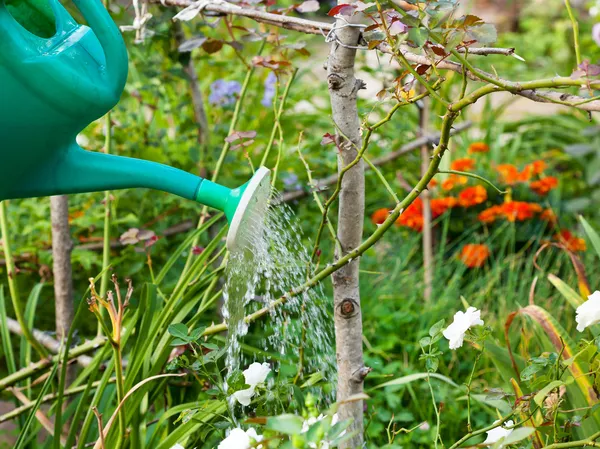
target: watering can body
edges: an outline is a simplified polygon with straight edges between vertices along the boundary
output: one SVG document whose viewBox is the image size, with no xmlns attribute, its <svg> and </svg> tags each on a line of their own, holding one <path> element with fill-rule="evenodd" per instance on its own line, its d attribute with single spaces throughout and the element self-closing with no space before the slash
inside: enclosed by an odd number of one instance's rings
<svg viewBox="0 0 600 449">
<path fill-rule="evenodd" d="M 88 26 L 78 24 L 57 0 L 15 0 L 9 5 L 6 0 L 0 0 L 0 200 L 140 187 L 162 190 L 224 211 L 231 222 L 246 186 L 235 189 L 229 189 L 186 172 L 162 164 L 83 150 L 76 144 L 76 137 L 88 124 L 104 115 L 118 103 L 126 82 L 128 65 L 126 48 L 119 31 L 100 0 L 72 0 L 87 22 Z M 24 27 L 21 22 L 41 18 L 28 6 L 33 3 L 45 7 L 47 16 L 53 20 L 51 37 L 42 37 Z"/>
</svg>

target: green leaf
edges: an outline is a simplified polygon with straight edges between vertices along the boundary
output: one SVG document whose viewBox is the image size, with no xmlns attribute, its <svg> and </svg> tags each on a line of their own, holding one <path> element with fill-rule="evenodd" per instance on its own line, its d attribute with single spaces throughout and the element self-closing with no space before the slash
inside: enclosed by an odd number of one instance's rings
<svg viewBox="0 0 600 449">
<path fill-rule="evenodd" d="M 186 326 L 182 323 L 177 323 L 169 326 L 168 329 L 169 334 L 173 336 L 187 341 L 188 339 L 188 331 L 187 326 Z"/>
<path fill-rule="evenodd" d="M 518 442 L 529 437 L 535 432 L 535 428 L 529 427 L 522 427 L 514 430 L 502 441 L 502 445 L 505 446 Z"/>
<path fill-rule="evenodd" d="M 549 274 L 548 279 L 554 286 L 563 296 L 572 307 L 576 309 L 580 305 L 584 303 L 585 301 L 579 294 L 563 281 L 559 278 L 553 274 Z"/>
<path fill-rule="evenodd" d="M 199 339 L 203 333 L 205 331 L 206 327 L 198 327 L 190 332 L 189 339 L 191 341 L 195 341 Z"/>
<path fill-rule="evenodd" d="M 188 344 L 187 337 L 186 340 L 178 338 L 175 338 L 170 344 L 170 346 L 179 346 Z"/>
<path fill-rule="evenodd" d="M 527 381 L 531 380 L 534 376 L 536 374 L 545 368 L 545 365 L 541 364 L 533 363 L 532 364 L 527 366 L 521 373 L 521 380 L 523 381 Z"/>
<path fill-rule="evenodd" d="M 455 387 L 459 386 L 451 379 L 447 377 L 440 374 L 434 373 L 416 373 L 409 375 L 405 376 L 386 382 L 373 388 L 381 388 L 389 386 L 405 385 L 413 382 L 419 380 L 425 379 L 428 377 L 437 379 L 447 383 Z"/>
<path fill-rule="evenodd" d="M 439 359 L 436 357 L 428 357 L 426 360 L 426 369 L 431 373 L 435 373 L 437 370 L 439 366 Z"/>
<path fill-rule="evenodd" d="M 579 218 L 588 237 L 599 258 L 600 256 L 600 236 L 581 215 Z"/>
<path fill-rule="evenodd" d="M 445 323 L 445 322 L 444 318 L 433 325 L 429 330 L 429 334 L 432 338 L 433 337 L 440 333 L 443 328 Z"/>
<path fill-rule="evenodd" d="M 558 380 L 556 380 L 551 382 L 538 392 L 534 397 L 534 401 L 538 406 L 542 406 L 545 399 L 548 394 L 553 390 L 558 387 L 565 385 L 565 382 Z"/>
<path fill-rule="evenodd" d="M 493 24 L 484 24 L 479 26 L 471 27 L 467 31 L 467 37 L 471 40 L 475 40 L 479 43 L 483 45 L 491 44 L 497 41 L 497 30 Z"/>
<path fill-rule="evenodd" d="M 303 425 L 304 420 L 296 415 L 290 414 L 286 414 L 278 416 L 269 418 L 268 417 L 266 427 L 267 429 L 286 434 L 291 435 L 297 434 L 301 433 Z"/>
<path fill-rule="evenodd" d="M 424 348 L 430 345 L 431 343 L 431 337 L 427 336 L 422 338 L 419 341 L 419 345 Z"/>
</svg>

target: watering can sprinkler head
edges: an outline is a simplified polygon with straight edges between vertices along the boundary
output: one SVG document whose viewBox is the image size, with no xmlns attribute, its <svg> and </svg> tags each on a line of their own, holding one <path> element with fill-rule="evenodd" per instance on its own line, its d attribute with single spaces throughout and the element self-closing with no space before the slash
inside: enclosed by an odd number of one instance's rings
<svg viewBox="0 0 600 449">
<path fill-rule="evenodd" d="M 165 191 L 224 211 L 231 226 L 226 240 L 229 250 L 242 247 L 251 242 L 251 236 L 263 226 L 270 193 L 270 171 L 262 166 L 250 181 L 237 189 L 230 189 L 175 168 L 153 162 L 82 150 L 76 143 L 76 137 L 88 124 L 106 114 L 118 102 L 125 85 L 128 69 L 127 51 L 119 31 L 100 0 L 72 0 L 89 25 L 79 25 L 57 0 L 0 0 L 0 135 L 0 200 L 143 187 Z M 35 33 L 35 27 L 43 17 L 48 17 L 54 35 L 45 38 Z M 47 16 L 40 13 L 43 9 Z"/>
</svg>

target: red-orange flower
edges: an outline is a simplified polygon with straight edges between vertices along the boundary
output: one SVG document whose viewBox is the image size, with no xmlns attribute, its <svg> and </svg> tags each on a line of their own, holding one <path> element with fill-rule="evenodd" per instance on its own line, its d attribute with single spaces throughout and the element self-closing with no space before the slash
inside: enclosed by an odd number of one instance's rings
<svg viewBox="0 0 600 449">
<path fill-rule="evenodd" d="M 430 204 L 433 218 L 436 218 L 442 215 L 449 209 L 455 207 L 458 202 L 456 198 L 452 197 L 445 197 L 441 198 L 431 199 Z"/>
<path fill-rule="evenodd" d="M 496 205 L 482 211 L 478 216 L 479 221 L 483 223 L 491 223 L 504 214 L 501 206 Z"/>
<path fill-rule="evenodd" d="M 499 218 L 506 218 L 509 222 L 522 221 L 533 218 L 536 214 L 542 211 L 540 204 L 515 201 L 509 201 L 497 206 L 493 206 L 481 212 L 478 216 L 479 220 L 484 223 L 491 223 Z"/>
<path fill-rule="evenodd" d="M 490 254 L 490 250 L 486 245 L 480 244 L 468 244 L 463 247 L 460 255 L 460 259 L 467 267 L 472 268 L 478 268 L 483 266 L 485 262 L 488 258 Z"/>
<path fill-rule="evenodd" d="M 485 153 L 489 152 L 489 146 L 484 142 L 472 142 L 468 148 L 468 153 L 472 154 L 475 153 Z"/>
<path fill-rule="evenodd" d="M 461 158 L 463 159 L 458 159 L 453 161 L 451 164 L 451 170 L 462 171 L 469 171 L 473 169 L 475 165 L 475 160 L 470 158 Z"/>
<path fill-rule="evenodd" d="M 550 176 L 539 179 L 538 181 L 533 181 L 529 184 L 531 190 L 538 194 L 543 196 L 547 195 L 549 191 L 557 187 L 558 183 L 557 178 Z"/>
<path fill-rule="evenodd" d="M 442 185 L 442 189 L 447 191 L 452 189 L 457 186 L 466 184 L 468 180 L 466 176 L 451 174 L 447 179 L 443 181 Z"/>
<path fill-rule="evenodd" d="M 389 217 L 390 211 L 389 209 L 385 208 L 381 208 L 377 210 L 371 215 L 371 219 L 372 223 L 377 225 L 381 224 Z"/>
<path fill-rule="evenodd" d="M 533 175 L 538 175 L 542 173 L 546 169 L 547 165 L 543 160 L 537 160 L 527 165 L 527 166 Z"/>
<path fill-rule="evenodd" d="M 499 164 L 496 168 L 505 184 L 512 185 L 519 181 L 520 175 L 519 171 L 515 165 L 509 164 Z"/>
<path fill-rule="evenodd" d="M 554 236 L 555 240 L 557 240 L 565 246 L 569 250 L 575 252 L 584 251 L 587 249 L 585 240 L 577 237 L 573 235 L 569 230 L 563 230 Z"/>
<path fill-rule="evenodd" d="M 534 203 L 530 203 L 518 201 L 510 201 L 502 204 L 503 213 L 507 220 L 511 222 L 520 221 L 524 221 L 533 218 L 535 214 L 542 211 L 542 207 L 538 204 Z"/>
<path fill-rule="evenodd" d="M 550 223 L 556 223 L 557 219 L 556 215 L 552 209 L 545 209 L 540 216 L 540 220 L 546 221 Z"/>
<path fill-rule="evenodd" d="M 487 192 L 485 188 L 479 185 L 472 187 L 468 187 L 461 191 L 458 197 L 459 204 L 463 207 L 471 207 L 482 203 L 487 200 Z"/>
<path fill-rule="evenodd" d="M 432 178 L 428 184 L 428 188 L 431 189 L 437 187 L 438 183 L 438 181 Z"/>
<path fill-rule="evenodd" d="M 412 204 L 407 207 L 399 217 L 395 223 L 400 226 L 405 226 L 410 228 L 416 231 L 421 232 L 423 228 L 423 206 L 421 198 L 417 198 Z"/>
</svg>

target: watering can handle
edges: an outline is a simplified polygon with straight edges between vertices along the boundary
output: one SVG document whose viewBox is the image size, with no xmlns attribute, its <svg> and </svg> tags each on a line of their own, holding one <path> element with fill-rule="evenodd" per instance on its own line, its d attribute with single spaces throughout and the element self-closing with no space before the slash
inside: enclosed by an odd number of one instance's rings
<svg viewBox="0 0 600 449">
<path fill-rule="evenodd" d="M 120 31 L 105 8 L 100 0 L 72 0 L 75 5 L 79 10 L 98 39 L 104 51 L 106 62 L 106 72 L 108 80 L 108 88 L 109 90 L 107 99 L 111 109 L 118 101 L 125 86 L 128 73 L 128 57 L 126 47 L 121 35 Z"/>
</svg>

